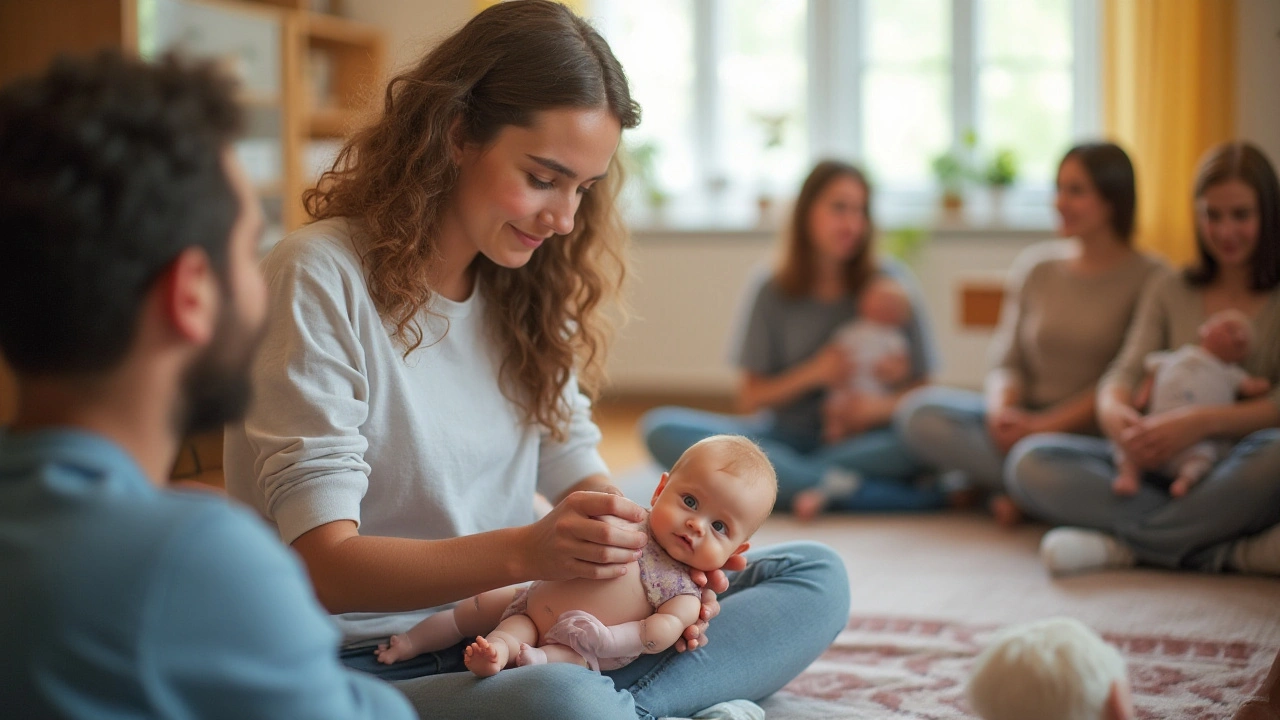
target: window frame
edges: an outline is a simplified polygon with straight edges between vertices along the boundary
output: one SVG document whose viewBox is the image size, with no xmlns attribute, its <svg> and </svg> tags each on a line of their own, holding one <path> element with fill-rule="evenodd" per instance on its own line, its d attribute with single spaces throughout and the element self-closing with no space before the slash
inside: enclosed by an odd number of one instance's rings
<svg viewBox="0 0 1280 720">
<path fill-rule="evenodd" d="M 862 159 L 862 86 L 866 67 L 865 16 L 868 0 L 807 0 L 807 77 L 808 143 L 810 163 L 825 157 Z M 719 128 L 722 117 L 717 66 L 725 45 L 724 20 L 733 0 L 693 0 L 694 65 L 693 140 L 696 185 L 705 198 L 713 187 L 726 183 L 726 148 Z M 1070 0 L 1072 24 L 1072 140 L 1097 137 L 1100 131 L 1099 0 Z M 952 0 L 952 41 L 951 82 L 952 97 L 951 150 L 960 152 L 967 129 L 981 130 L 979 124 L 978 0 Z M 877 187 L 878 213 L 914 220 L 935 210 L 938 190 L 930 183 L 922 187 Z M 1006 192 L 1005 205 L 1017 215 L 1019 207 L 1038 217 L 1047 212 L 1053 193 L 1053 182 L 1029 183 L 1021 180 Z M 602 15 L 609 16 L 608 4 L 627 0 L 606 0 Z"/>
</svg>

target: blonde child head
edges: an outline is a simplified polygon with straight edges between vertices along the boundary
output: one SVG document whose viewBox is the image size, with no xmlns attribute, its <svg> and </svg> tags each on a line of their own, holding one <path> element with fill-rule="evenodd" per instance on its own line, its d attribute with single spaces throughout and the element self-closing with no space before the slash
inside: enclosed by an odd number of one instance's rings
<svg viewBox="0 0 1280 720">
<path fill-rule="evenodd" d="M 1103 641 L 1096 633 L 1077 620 L 1059 617 L 1042 620 L 1011 628 L 1003 632 L 978 656 L 967 688 L 970 706 L 985 720 L 1124 720 L 1133 716 L 1124 661 L 1117 650 Z"/>
</svg>

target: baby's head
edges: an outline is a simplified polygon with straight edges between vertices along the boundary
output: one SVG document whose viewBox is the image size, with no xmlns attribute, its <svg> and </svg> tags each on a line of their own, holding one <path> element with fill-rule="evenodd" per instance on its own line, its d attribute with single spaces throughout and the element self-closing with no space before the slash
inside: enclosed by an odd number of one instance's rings
<svg viewBox="0 0 1280 720">
<path fill-rule="evenodd" d="M 969 704 L 984 720 L 1128 720 L 1134 716 L 1124 662 L 1118 651 L 1076 619 L 1057 617 L 1017 626 L 1004 631 L 977 658 L 968 686 Z"/>
<path fill-rule="evenodd" d="M 909 320 L 911 313 L 911 305 L 910 300 L 903 288 L 897 282 L 885 277 L 877 277 L 870 280 L 859 296 L 859 316 L 879 324 L 894 327 L 902 326 Z"/>
<path fill-rule="evenodd" d="M 664 473 L 654 494 L 649 519 L 651 533 L 662 548 L 675 559 L 696 569 L 709 571 L 721 568 L 732 555 L 746 552 L 750 538 L 771 512 L 777 493 L 776 474 L 769 460 L 756 444 L 743 436 L 717 435 L 700 441 L 684 452 L 668 473 Z"/>
<path fill-rule="evenodd" d="M 1198 329 L 1201 346 L 1207 351 L 1224 362 L 1234 364 L 1242 362 L 1247 355 L 1253 340 L 1253 331 L 1252 324 L 1247 316 L 1239 310 L 1229 309 L 1214 313 Z"/>
</svg>

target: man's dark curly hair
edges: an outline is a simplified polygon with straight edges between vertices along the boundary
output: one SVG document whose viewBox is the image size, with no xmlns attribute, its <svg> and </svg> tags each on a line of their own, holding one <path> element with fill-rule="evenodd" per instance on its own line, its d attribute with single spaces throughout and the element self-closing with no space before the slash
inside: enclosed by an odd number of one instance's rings
<svg viewBox="0 0 1280 720">
<path fill-rule="evenodd" d="M 18 81 L 0 91 L 0 350 L 20 375 L 93 375 L 117 367 L 135 338 L 142 302 L 160 273 L 187 247 L 198 246 L 207 252 L 220 276 L 225 279 L 228 239 L 241 207 L 224 169 L 223 156 L 243 125 L 232 82 L 208 64 L 192 64 L 171 56 L 150 64 L 108 51 L 86 58 L 59 58 L 43 75 Z"/>
</svg>

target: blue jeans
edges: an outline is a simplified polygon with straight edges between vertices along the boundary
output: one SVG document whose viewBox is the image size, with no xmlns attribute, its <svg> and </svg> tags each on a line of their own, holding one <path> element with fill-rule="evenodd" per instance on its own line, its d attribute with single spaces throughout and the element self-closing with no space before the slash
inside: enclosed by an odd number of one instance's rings
<svg viewBox="0 0 1280 720">
<path fill-rule="evenodd" d="M 947 505 L 947 496 L 933 484 L 919 485 L 915 480 L 926 469 L 910 452 L 891 428 L 877 428 L 833 445 L 819 445 L 816 441 L 790 437 L 767 416 L 732 416 L 676 407 L 662 407 L 648 412 L 641 420 L 642 433 L 652 455 L 663 467 L 670 468 L 684 451 L 696 442 L 715 434 L 737 434 L 747 436 L 759 444 L 774 465 L 780 483 L 775 509 L 789 509 L 796 493 L 818 486 L 826 472 L 835 468 L 855 471 L 863 479 L 857 491 L 849 497 L 832 499 L 828 509 L 852 511 L 911 511 L 941 509 Z"/>
<path fill-rule="evenodd" d="M 989 492 L 1003 492 L 1005 456 L 997 449 L 987 430 L 985 400 L 979 393 L 946 387 L 926 387 L 910 393 L 899 403 L 894 419 L 894 424 L 905 444 L 925 462 L 941 471 L 962 471 L 973 484 Z"/>
<path fill-rule="evenodd" d="M 777 691 L 809 666 L 847 625 L 850 599 L 848 578 L 842 561 L 828 546 L 810 542 L 794 542 L 748 552 L 749 566 L 739 573 L 730 573 L 730 588 L 720 596 L 721 614 L 709 624 L 707 647 L 680 654 L 673 649 L 642 657 L 622 668 L 602 674 L 571 664 L 551 664 L 507 669 L 490 678 L 479 679 L 462 666 L 462 644 L 446 651 L 420 656 L 402 665 L 384 666 L 376 662 L 371 648 L 344 652 L 342 661 L 351 667 L 392 681 L 410 699 L 422 718 L 502 719 L 550 716 L 564 720 L 647 720 L 667 716 L 687 716 L 719 702 L 739 698 L 759 701 Z"/>
<path fill-rule="evenodd" d="M 1111 442 L 1100 438 L 1063 434 L 1045 434 L 1023 439 L 1010 452 L 1007 489 L 1017 503 L 1034 515 L 1055 524 L 1090 528 L 1111 533 L 1131 547 L 1141 562 L 1169 568 L 1188 568 L 1214 572 L 1223 570 L 1233 540 L 1262 531 L 1280 522 L 1280 429 L 1264 429 L 1246 437 L 1182 498 L 1172 499 L 1163 485 L 1149 476 L 1135 496 L 1119 497 L 1110 490 L 1116 471 Z"/>
</svg>

